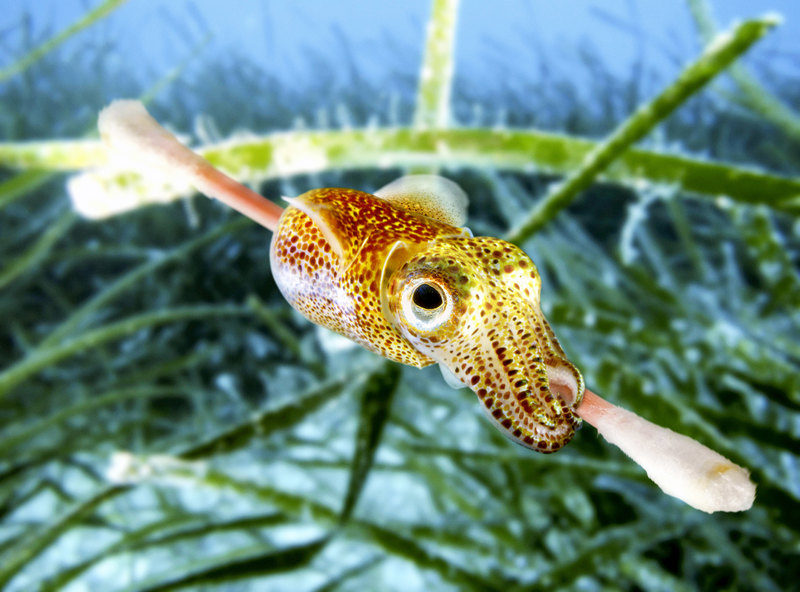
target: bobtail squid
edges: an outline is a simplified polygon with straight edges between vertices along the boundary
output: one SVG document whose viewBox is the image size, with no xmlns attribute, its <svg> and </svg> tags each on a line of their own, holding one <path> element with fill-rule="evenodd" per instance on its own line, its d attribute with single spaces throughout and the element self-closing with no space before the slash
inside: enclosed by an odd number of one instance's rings
<svg viewBox="0 0 800 592">
<path fill-rule="evenodd" d="M 333 330 L 394 361 L 418 367 L 438 363 L 450 384 L 466 385 L 476 393 L 489 417 L 513 440 L 540 452 L 555 452 L 570 440 L 582 422 L 573 409 L 580 403 L 584 391 L 582 375 L 566 357 L 540 308 L 541 281 L 532 260 L 516 246 L 496 238 L 476 237 L 465 227 L 467 197 L 454 182 L 434 175 L 417 175 L 400 178 L 374 195 L 350 189 L 330 188 L 313 190 L 288 201 L 290 205 L 281 217 L 271 243 L 271 266 L 276 283 L 289 303 L 311 321 Z"/>
</svg>

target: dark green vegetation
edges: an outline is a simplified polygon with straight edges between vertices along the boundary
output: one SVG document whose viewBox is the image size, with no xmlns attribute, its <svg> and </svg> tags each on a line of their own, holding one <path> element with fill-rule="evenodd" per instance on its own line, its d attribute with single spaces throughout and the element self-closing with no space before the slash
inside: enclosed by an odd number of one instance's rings
<svg viewBox="0 0 800 592">
<path fill-rule="evenodd" d="M 418 370 L 392 365 L 308 325 L 280 299 L 268 269 L 269 233 L 206 199 L 150 207 L 98 223 L 73 216 L 61 174 L 5 169 L 0 189 L 0 581 L 11 590 L 60 589 L 79 582 L 93 589 L 169 590 L 178 588 L 331 590 L 726 589 L 788 590 L 797 582 L 800 481 L 800 224 L 792 211 L 690 194 L 647 178 L 618 185 L 596 184 L 523 244 L 543 273 L 545 312 L 570 356 L 595 391 L 653 421 L 690 435 L 750 469 L 759 488 L 755 507 L 744 515 L 705 515 L 663 494 L 629 461 L 587 427 L 561 453 L 542 457 L 509 443 L 484 418 L 471 392 L 448 389 L 435 369 Z M 238 128 L 258 132 L 291 128 L 300 117 L 312 128 L 409 125 L 414 115 L 418 64 L 386 64 L 392 81 L 361 79 L 344 50 L 335 59 L 312 47 L 309 56 L 320 76 L 290 89 L 245 58 L 199 56 L 155 95 L 152 111 L 161 120 L 189 133 L 198 113 L 212 118 L 204 132 L 224 139 Z M 465 72 L 453 81 L 453 118 L 464 125 L 529 127 L 601 139 L 667 82 L 642 75 L 618 81 L 587 52 L 581 71 L 590 91 L 541 62 L 505 78 L 509 85 L 478 92 Z M 65 74 L 56 49 L 0 85 L 0 127 L 6 140 L 76 138 L 92 131 L 97 110 L 114 97 L 143 95 L 152 88 L 113 69 L 99 43 L 102 21 L 85 34 L 83 57 Z M 765 115 L 737 102 L 736 87 L 725 83 L 686 101 L 647 141 L 647 149 L 666 147 L 796 178 L 800 160 L 799 144 Z M 446 172 L 471 195 L 470 225 L 476 234 L 502 235 L 526 216 L 557 178 L 475 166 Z M 299 175 L 262 185 L 264 195 L 295 194 L 313 187 L 337 185 L 373 190 L 402 173 L 396 169 Z M 786 105 L 800 103 L 798 85 L 756 61 L 759 76 Z M 105 475 L 115 451 L 129 451 L 128 463 L 126 483 L 110 483 Z"/>
</svg>

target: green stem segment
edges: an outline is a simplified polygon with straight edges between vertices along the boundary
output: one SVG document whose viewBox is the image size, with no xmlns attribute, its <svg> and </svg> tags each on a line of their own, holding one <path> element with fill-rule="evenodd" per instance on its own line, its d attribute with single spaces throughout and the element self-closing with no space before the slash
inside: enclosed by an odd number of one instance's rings
<svg viewBox="0 0 800 592">
<path fill-rule="evenodd" d="M 470 128 L 415 130 L 411 128 L 378 130 L 344 130 L 280 133 L 201 148 L 199 154 L 241 182 L 257 183 L 298 174 L 377 167 L 489 167 L 507 171 L 524 173 L 537 172 L 555 175 L 567 174 L 579 167 L 601 145 L 593 141 L 533 130 L 498 130 L 487 128 Z M 616 161 L 599 174 L 605 180 L 635 187 L 642 182 L 671 185 L 689 193 L 713 197 L 724 195 L 734 201 L 760 204 L 795 213 L 800 212 L 800 180 L 688 157 L 630 148 L 617 157 Z M 89 141 L 0 143 L 0 164 L 11 167 L 70 171 L 102 165 L 105 159 L 101 143 Z M 73 180 L 88 179 L 102 190 L 104 205 L 120 204 L 118 212 L 152 202 L 151 196 L 165 189 L 133 173 L 101 168 L 78 176 Z M 80 190 L 80 183 L 70 183 L 70 191 L 76 206 L 91 199 Z M 177 199 L 186 194 L 186 188 L 175 186 L 169 196 L 161 195 L 159 200 Z M 129 199 L 132 192 L 141 197 L 136 203 Z"/>
<path fill-rule="evenodd" d="M 434 0 L 432 14 L 429 23 L 425 52 L 420 76 L 414 121 L 415 128 L 442 128 L 450 125 L 451 90 L 454 71 L 454 54 L 455 34 L 459 0 Z"/>
<path fill-rule="evenodd" d="M 727 67 L 777 24 L 776 19 L 766 18 L 746 21 L 737 26 L 729 33 L 718 37 L 695 62 L 681 72 L 677 79 L 654 99 L 641 107 L 621 125 L 603 142 L 595 147 L 586 157 L 580 167 L 571 174 L 542 200 L 524 221 L 510 232 L 506 239 L 517 244 L 523 242 L 544 226 L 573 201 L 584 190 L 589 187 L 602 172 L 634 143 L 642 138 L 691 96 Z"/>
</svg>

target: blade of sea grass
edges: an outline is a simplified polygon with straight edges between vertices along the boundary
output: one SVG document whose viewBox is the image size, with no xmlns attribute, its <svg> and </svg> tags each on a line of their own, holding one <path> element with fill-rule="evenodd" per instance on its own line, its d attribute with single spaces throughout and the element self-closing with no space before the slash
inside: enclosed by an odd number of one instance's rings
<svg viewBox="0 0 800 592">
<path fill-rule="evenodd" d="M 238 557 L 239 553 L 221 555 L 221 557 L 205 557 L 200 562 L 203 567 L 188 570 L 184 575 L 173 576 L 174 568 L 158 583 L 137 585 L 129 590 L 143 592 L 162 592 L 190 587 L 212 585 L 216 583 L 229 582 L 286 572 L 306 566 L 325 548 L 329 540 L 326 536 L 311 542 L 282 548 L 261 553 L 250 553 L 243 557 Z"/>
<path fill-rule="evenodd" d="M 74 504 L 70 510 L 53 520 L 49 526 L 43 531 L 33 531 L 28 537 L 24 537 L 15 548 L 14 553 L 5 559 L 0 569 L 0 587 L 5 587 L 29 561 L 50 545 L 65 532 L 81 523 L 83 519 L 93 512 L 103 503 L 126 490 L 128 486 L 111 486 L 102 489 L 87 499 Z"/>
<path fill-rule="evenodd" d="M 109 284 L 87 301 L 73 310 L 49 335 L 38 344 L 39 348 L 48 347 L 73 335 L 81 329 L 86 319 L 103 306 L 124 294 L 144 278 L 165 266 L 180 261 L 196 250 L 223 236 L 232 234 L 236 231 L 251 224 L 248 219 L 237 219 L 215 227 L 204 234 L 180 245 L 169 252 L 163 254 L 153 260 L 147 261 L 132 269 Z"/>
<path fill-rule="evenodd" d="M 61 32 L 34 49 L 20 59 L 0 70 L 0 83 L 15 75 L 24 71 L 48 53 L 56 48 L 62 43 L 71 37 L 109 15 L 127 0 L 105 0 L 93 9 L 88 11 L 79 19 Z"/>
<path fill-rule="evenodd" d="M 244 307 L 232 305 L 200 305 L 181 307 L 142 314 L 106 325 L 55 345 L 37 350 L 16 363 L 0 372 L 0 399 L 7 395 L 10 390 L 20 383 L 43 369 L 71 356 L 83 353 L 87 350 L 136 332 L 146 328 L 180 321 L 227 316 L 247 315 L 251 312 Z"/>
<path fill-rule="evenodd" d="M 31 440 L 49 429 L 54 428 L 67 421 L 70 417 L 86 415 L 95 409 L 133 399 L 163 396 L 179 394 L 184 390 L 174 387 L 162 387 L 138 386 L 125 389 L 114 390 L 110 392 L 91 396 L 73 405 L 66 406 L 46 417 L 37 420 L 28 425 L 20 427 L 9 434 L 2 434 L 0 441 L 0 458 L 6 457 L 10 450 L 27 443 Z"/>
<path fill-rule="evenodd" d="M 252 438 L 268 434 L 270 430 L 285 430 L 298 423 L 343 391 L 344 379 L 339 379 L 313 389 L 306 394 L 298 396 L 296 400 L 289 404 L 274 410 L 267 410 L 255 419 L 251 418 L 202 444 L 188 448 L 181 456 L 185 459 L 198 459 L 214 454 L 232 452 L 241 447 Z M 74 509 L 66 514 L 64 518 L 49 526 L 44 531 L 32 533 L 25 542 L 24 551 L 19 551 L 0 568 L 0 583 L 6 583 L 29 562 L 51 544 L 64 532 L 78 523 L 101 504 L 131 489 L 131 484 L 120 484 L 107 487 L 86 500 L 76 504 Z M 276 494 L 272 499 L 279 501 L 278 506 L 287 511 L 302 512 L 304 505 L 301 501 L 295 504 L 290 496 Z M 218 485 L 226 483 L 230 486 L 231 481 L 219 476 L 210 480 Z M 332 510 L 326 513 L 318 509 L 332 521 L 336 514 Z"/>
<path fill-rule="evenodd" d="M 417 566 L 434 571 L 445 580 L 455 583 L 463 589 L 502 590 L 508 582 L 492 582 L 467 568 L 462 567 L 405 535 L 395 532 L 391 529 L 365 520 L 351 519 L 346 530 L 338 536 L 357 536 L 376 544 L 387 552 L 413 562 Z M 339 513 L 328 506 L 312 499 L 283 491 L 277 488 L 235 478 L 220 471 L 205 470 L 201 473 L 190 468 L 183 468 L 178 465 L 168 466 L 163 474 L 157 476 L 146 470 L 151 478 L 170 477 L 172 473 L 179 477 L 197 481 L 198 485 L 237 492 L 273 505 L 281 511 L 294 515 L 302 515 L 305 519 L 310 519 L 322 526 L 335 527 L 339 522 Z"/>
<path fill-rule="evenodd" d="M 17 199 L 31 192 L 45 183 L 55 175 L 52 172 L 33 169 L 29 169 L 17 174 L 10 178 L 0 183 L 0 210 Z"/>
<path fill-rule="evenodd" d="M 741 93 L 734 95 L 733 99 L 748 107 L 765 120 L 771 122 L 779 129 L 793 137 L 795 141 L 800 142 L 800 115 L 761 85 L 745 66 L 737 63 L 731 66 L 728 71 Z M 697 27 L 705 43 L 710 43 L 718 34 L 710 6 L 707 0 L 688 0 L 690 11 Z"/>
<path fill-rule="evenodd" d="M 373 464 L 376 451 L 379 445 L 384 426 L 388 418 L 393 397 L 400 378 L 400 370 L 396 363 L 383 360 L 376 370 L 367 377 L 361 395 L 361 403 L 358 428 L 347 490 L 340 516 L 340 521 L 345 524 L 350 518 L 361 494 Z"/>
<path fill-rule="evenodd" d="M 35 242 L 10 262 L 5 262 L 0 270 L 0 290 L 5 287 L 21 275 L 35 270 L 37 264 L 41 262 L 53 248 L 58 241 L 65 236 L 72 226 L 78 219 L 74 212 L 66 211 L 57 217 Z"/>
<path fill-rule="evenodd" d="M 507 238 L 510 242 L 521 243 L 546 224 L 560 211 L 571 203 L 584 189 L 588 188 L 602 171 L 635 142 L 642 138 L 690 97 L 744 53 L 778 23 L 774 18 L 766 17 L 759 20 L 746 21 L 733 28 L 730 32 L 708 47 L 698 59 L 682 71 L 676 80 L 655 98 L 641 107 L 627 119 L 604 141 L 587 154 L 581 166 L 541 200 L 522 222 L 508 233 Z"/>
<path fill-rule="evenodd" d="M 179 453 L 179 457 L 186 460 L 194 460 L 217 454 L 227 454 L 245 447 L 255 438 L 265 438 L 272 432 L 285 430 L 295 424 L 345 392 L 346 379 L 338 378 L 321 383 L 309 392 L 298 397 L 293 401 L 277 408 L 263 411 L 244 423 L 232 426 L 221 433 L 214 435 L 204 442 L 189 447 Z"/>
</svg>

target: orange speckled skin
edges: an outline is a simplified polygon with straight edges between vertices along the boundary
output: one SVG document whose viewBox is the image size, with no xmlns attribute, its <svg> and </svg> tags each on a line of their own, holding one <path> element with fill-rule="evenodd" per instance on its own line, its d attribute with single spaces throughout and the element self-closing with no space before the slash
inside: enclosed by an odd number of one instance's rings
<svg viewBox="0 0 800 592">
<path fill-rule="evenodd" d="M 540 280 L 533 262 L 518 248 L 497 238 L 471 237 L 467 231 L 397 207 L 370 194 L 350 189 L 316 189 L 301 196 L 282 215 L 271 246 L 271 265 L 276 282 L 288 302 L 311 321 L 331 329 L 392 360 L 419 367 L 439 361 L 477 394 L 490 417 L 504 433 L 520 444 L 541 452 L 553 452 L 569 441 L 581 423 L 574 410 L 584 394 L 581 375 L 568 360 L 539 309 Z M 432 282 L 446 291 L 452 312 L 448 321 L 427 332 L 407 321 L 402 303 L 410 286 L 419 281 Z"/>
<path fill-rule="evenodd" d="M 287 208 L 281 218 L 271 244 L 271 265 L 277 285 L 289 303 L 311 321 L 346 336 L 372 351 L 398 362 L 419 367 L 430 365 L 435 361 L 421 354 L 396 332 L 381 312 L 379 282 L 387 255 L 396 242 L 405 241 L 424 244 L 437 238 L 464 234 L 461 229 L 408 213 L 370 194 L 350 189 L 328 188 L 310 191 L 297 198 L 317 211 L 342 242 L 343 260 L 339 259 L 319 228 L 304 212 L 294 207 Z"/>
</svg>

